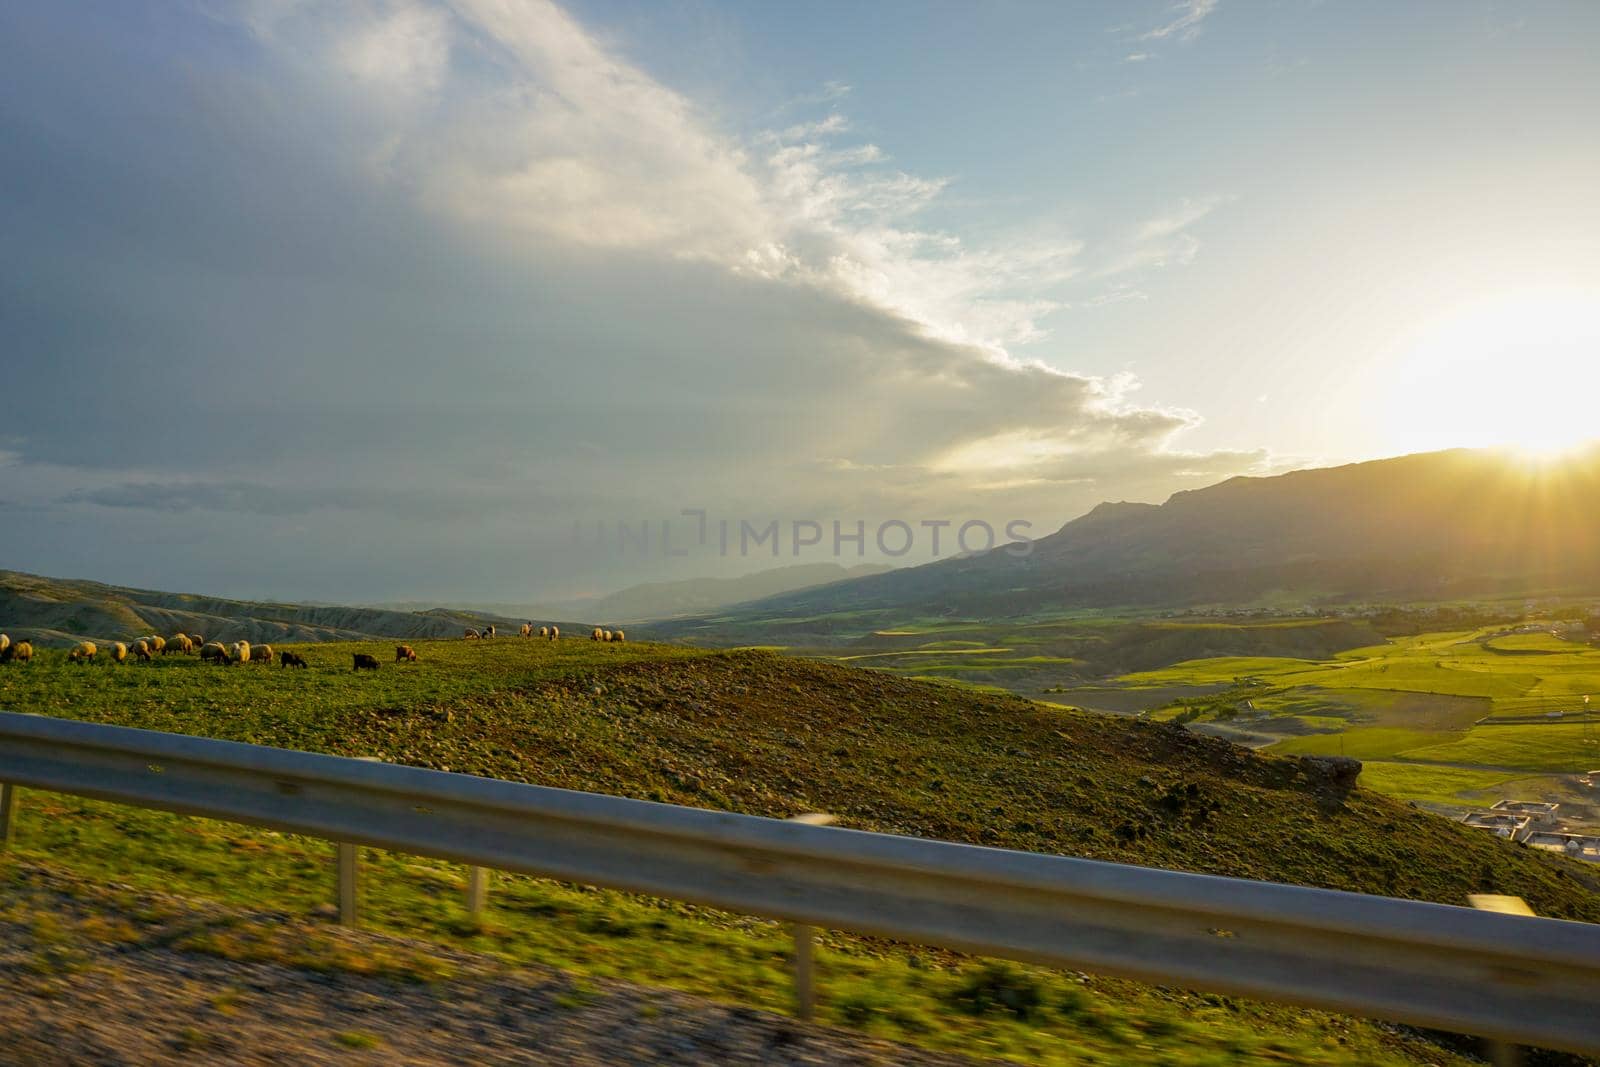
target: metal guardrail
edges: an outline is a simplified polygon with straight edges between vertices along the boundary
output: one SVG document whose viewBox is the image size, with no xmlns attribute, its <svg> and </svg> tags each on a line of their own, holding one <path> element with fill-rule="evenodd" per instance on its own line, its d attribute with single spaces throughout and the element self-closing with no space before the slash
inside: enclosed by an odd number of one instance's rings
<svg viewBox="0 0 1600 1067">
<path fill-rule="evenodd" d="M 1600 1053 L 1600 925 L 1478 911 L 1459 907 L 989 848 L 645 802 L 375 762 L 43 717 L 0 713 L 0 782 L 203 816 L 492 868 L 678 899 L 759 916 L 995 956 L 1391 1020 L 1576 1052 Z"/>
</svg>

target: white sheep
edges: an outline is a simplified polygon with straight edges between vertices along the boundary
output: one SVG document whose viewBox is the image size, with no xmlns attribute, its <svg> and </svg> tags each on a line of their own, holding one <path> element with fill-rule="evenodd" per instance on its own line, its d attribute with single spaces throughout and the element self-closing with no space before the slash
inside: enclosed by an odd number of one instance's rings
<svg viewBox="0 0 1600 1067">
<path fill-rule="evenodd" d="M 554 641 L 559 639 L 560 635 L 559 626 L 552 625 L 549 629 L 549 640 Z"/>
<path fill-rule="evenodd" d="M 520 626 L 520 636 L 526 638 L 531 636 L 532 630 L 532 624 L 526 622 Z"/>
<path fill-rule="evenodd" d="M 132 651 L 137 660 L 147 661 L 152 658 L 147 640 L 141 639 L 134 644 Z"/>
<path fill-rule="evenodd" d="M 220 664 L 228 662 L 228 649 L 219 642 L 210 642 L 202 646 L 199 657 L 203 660 L 213 660 Z"/>
<path fill-rule="evenodd" d="M 250 662 L 258 662 L 270 665 L 273 661 L 274 651 L 270 645 L 260 645 L 251 647 L 250 652 Z"/>
<path fill-rule="evenodd" d="M 0 653 L 4 653 L 11 645 L 11 639 L 6 635 L 0 632 Z"/>
<path fill-rule="evenodd" d="M 166 642 L 164 638 L 158 635 L 152 635 L 146 639 L 148 640 L 152 653 L 163 654 L 166 646 Z"/>
<path fill-rule="evenodd" d="M 251 647 L 247 641 L 239 641 L 230 646 L 229 653 L 229 663 L 248 663 L 251 658 Z"/>
<path fill-rule="evenodd" d="M 604 631 L 599 627 L 595 627 L 592 632 L 591 636 L 591 640 L 596 642 L 604 640 Z"/>
<path fill-rule="evenodd" d="M 97 653 L 97 646 L 92 642 L 84 641 L 77 644 L 69 653 L 68 661 L 80 661 L 87 662 L 93 660 Z"/>
<path fill-rule="evenodd" d="M 118 663 L 122 663 L 126 661 L 128 656 L 128 647 L 125 643 L 119 642 L 113 642 L 110 647 L 109 654 L 114 662 Z"/>
<path fill-rule="evenodd" d="M 174 652 L 185 654 L 192 652 L 193 646 L 191 638 L 184 633 L 180 632 L 167 639 L 163 654 Z"/>
<path fill-rule="evenodd" d="M 623 642 L 625 639 L 624 631 L 618 630 L 613 632 L 611 640 L 615 642 Z"/>
</svg>

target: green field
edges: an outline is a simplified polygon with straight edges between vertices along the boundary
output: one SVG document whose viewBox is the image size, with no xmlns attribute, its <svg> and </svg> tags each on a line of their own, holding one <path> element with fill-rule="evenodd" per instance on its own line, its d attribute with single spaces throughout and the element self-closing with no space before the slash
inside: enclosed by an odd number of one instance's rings
<svg viewBox="0 0 1600 1067">
<path fill-rule="evenodd" d="M 1600 767 L 1600 714 L 1584 726 L 1584 693 L 1600 694 L 1600 651 L 1540 633 L 1497 636 L 1480 631 L 1427 634 L 1396 639 L 1387 645 L 1350 650 L 1324 661 L 1222 658 L 1179 663 L 1165 669 L 1125 675 L 1118 682 L 1132 690 L 1159 685 L 1232 682 L 1225 694 L 1171 705 L 1152 713 L 1157 717 L 1220 722 L 1259 734 L 1282 735 L 1271 750 L 1288 754 L 1340 754 L 1384 763 L 1371 767 L 1366 783 L 1400 797 L 1459 808 L 1482 806 L 1502 797 L 1527 798 L 1530 790 L 1561 799 L 1570 818 L 1600 826 L 1600 800 L 1560 777 Z"/>
<path fill-rule="evenodd" d="M 509 641 L 417 643 L 423 662 L 352 674 L 351 652 L 390 653 L 382 644 L 302 646 L 312 668 L 214 667 L 181 656 L 141 665 L 71 665 L 54 649 L 29 666 L 0 666 L 0 708 L 391 760 L 476 774 L 770 816 L 828 810 L 849 827 L 1457 903 L 1486 885 L 1527 898 L 1542 914 L 1600 921 L 1600 899 L 1558 858 L 1532 854 L 1363 790 L 1330 800 L 1294 760 L 1259 757 L 1178 729 L 1049 707 L 1003 695 L 752 651 L 712 653 L 670 646 Z M 1053 1063 L 1448 1063 L 1451 1053 L 1378 1025 L 1199 994 L 1027 968 L 990 966 L 945 953 L 827 933 L 821 955 L 821 1016 L 827 1021 L 925 1045 Z M 789 942 L 778 924 L 596 889 L 516 877 L 496 878 L 490 924 L 477 928 L 463 915 L 461 868 L 373 851 L 365 891 L 371 925 L 506 957 L 686 989 L 727 1001 L 781 1010 L 789 1004 Z M 29 865 L 47 865 L 95 882 L 173 892 L 302 917 L 331 898 L 331 847 L 322 842 L 24 790 L 12 858 L 0 861 L 8 899 L 21 899 Z M 249 958 L 300 957 L 258 935 L 223 929 L 193 939 L 192 949 Z M 1024 989 L 1024 1009 L 1005 1008 L 1009 994 L 973 1000 L 974 987 Z M 313 957 L 306 965 L 361 966 Z"/>
</svg>

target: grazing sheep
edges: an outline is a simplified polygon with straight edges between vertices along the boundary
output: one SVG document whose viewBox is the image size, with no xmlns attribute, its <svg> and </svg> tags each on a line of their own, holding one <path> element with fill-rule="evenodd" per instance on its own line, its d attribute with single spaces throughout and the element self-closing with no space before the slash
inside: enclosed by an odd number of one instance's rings
<svg viewBox="0 0 1600 1067">
<path fill-rule="evenodd" d="M 204 661 L 214 661 L 220 664 L 225 664 L 228 660 L 228 649 L 219 642 L 210 642 L 202 646 L 199 657 Z"/>
<path fill-rule="evenodd" d="M 107 651 L 114 663 L 122 663 L 126 661 L 128 656 L 128 647 L 125 643 L 119 642 L 113 642 Z"/>
<path fill-rule="evenodd" d="M 396 646 L 396 662 L 418 662 L 418 655 L 412 646 L 402 644 Z"/>
<path fill-rule="evenodd" d="M 240 641 L 232 644 L 228 651 L 228 658 L 230 665 L 248 663 L 251 658 L 251 647 L 247 641 Z"/>
<path fill-rule="evenodd" d="M 549 626 L 542 626 L 538 628 L 538 636 L 542 639 L 547 639 L 549 634 Z"/>
<path fill-rule="evenodd" d="M 33 655 L 33 648 L 28 641 L 22 640 L 8 645 L 0 654 L 0 662 L 27 662 L 31 660 Z"/>
<path fill-rule="evenodd" d="M 625 642 L 625 635 L 623 630 L 618 630 L 613 632 L 612 641 L 617 642 Z"/>
<path fill-rule="evenodd" d="M 496 626 L 492 625 L 487 626 L 483 635 L 486 638 L 492 638 L 496 636 Z"/>
<path fill-rule="evenodd" d="M 193 651 L 192 639 L 186 634 L 179 632 L 166 640 L 165 646 L 162 651 L 163 655 L 175 652 L 183 654 L 187 654 Z"/>
<path fill-rule="evenodd" d="M 166 643 L 165 639 L 158 635 L 151 635 L 147 639 L 153 652 L 157 654 L 164 654 Z"/>
<path fill-rule="evenodd" d="M 552 625 L 549 629 L 549 640 L 554 641 L 559 639 L 560 633 L 558 626 Z"/>
<path fill-rule="evenodd" d="M 358 671 L 362 669 L 379 670 L 379 664 L 376 658 L 370 654 L 362 653 L 353 653 L 353 671 Z"/>
<path fill-rule="evenodd" d="M 599 627 L 595 627 L 592 632 L 591 636 L 591 640 L 597 642 L 603 640 L 604 631 Z"/>
<path fill-rule="evenodd" d="M 11 643 L 10 638 L 6 635 L 0 632 L 0 654 L 3 654 L 10 647 Z"/>
<path fill-rule="evenodd" d="M 532 628 L 531 623 L 523 623 L 520 628 L 520 636 L 526 638 L 530 636 L 532 632 Z"/>
<path fill-rule="evenodd" d="M 273 659 L 274 653 L 271 645 L 260 645 L 251 647 L 250 662 L 259 662 L 270 665 Z"/>
<path fill-rule="evenodd" d="M 132 651 L 137 660 L 148 662 L 152 660 L 147 640 L 139 640 L 135 645 Z"/>
<path fill-rule="evenodd" d="M 605 642 L 611 642 L 613 637 L 612 631 L 604 629 L 602 639 Z"/>
<path fill-rule="evenodd" d="M 482 635 L 475 628 L 466 628 L 464 632 L 464 639 L 470 640 L 475 639 L 480 639 Z"/>
<path fill-rule="evenodd" d="M 193 650 L 197 651 L 204 646 L 205 640 L 204 635 L 194 634 L 189 635 Z"/>
<path fill-rule="evenodd" d="M 69 653 L 68 661 L 81 661 L 85 662 L 92 661 L 96 655 L 98 650 L 96 645 L 92 642 L 85 641 L 77 644 Z"/>
<path fill-rule="evenodd" d="M 294 652 L 286 650 L 280 654 L 280 664 L 282 668 L 293 667 L 306 668 L 308 665 L 306 660 L 300 655 Z"/>
</svg>

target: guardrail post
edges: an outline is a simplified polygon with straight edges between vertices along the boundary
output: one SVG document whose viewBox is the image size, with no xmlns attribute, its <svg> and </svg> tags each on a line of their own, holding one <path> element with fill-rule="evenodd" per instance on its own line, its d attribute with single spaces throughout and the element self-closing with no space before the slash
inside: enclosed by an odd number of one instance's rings
<svg viewBox="0 0 1600 1067">
<path fill-rule="evenodd" d="M 14 806 L 17 794 L 17 787 L 9 783 L 0 783 L 0 852 L 5 851 L 8 847 L 12 834 Z"/>
<path fill-rule="evenodd" d="M 814 1018 L 815 1010 L 814 956 L 815 928 L 805 924 L 792 924 L 790 928 L 794 942 L 795 1013 L 798 1018 L 808 1021 Z M 824 813 L 806 813 L 787 820 L 820 826 L 829 825 L 836 821 L 836 816 Z"/>
<path fill-rule="evenodd" d="M 358 921 L 357 908 L 357 893 L 359 868 L 358 857 L 358 847 L 353 844 L 338 842 L 337 849 L 338 894 L 339 921 L 341 925 L 356 926 Z"/>
<path fill-rule="evenodd" d="M 1531 917 L 1535 914 L 1523 899 L 1514 896 L 1491 894 L 1468 894 L 1468 902 L 1474 909 Z M 1501 1040 L 1485 1040 L 1484 1047 L 1490 1062 L 1495 1067 L 1522 1067 L 1524 1060 L 1519 1046 Z"/>
<path fill-rule="evenodd" d="M 479 866 L 470 866 L 468 870 L 467 899 L 467 906 L 469 914 L 474 921 L 481 921 L 487 904 L 488 870 Z"/>
</svg>

